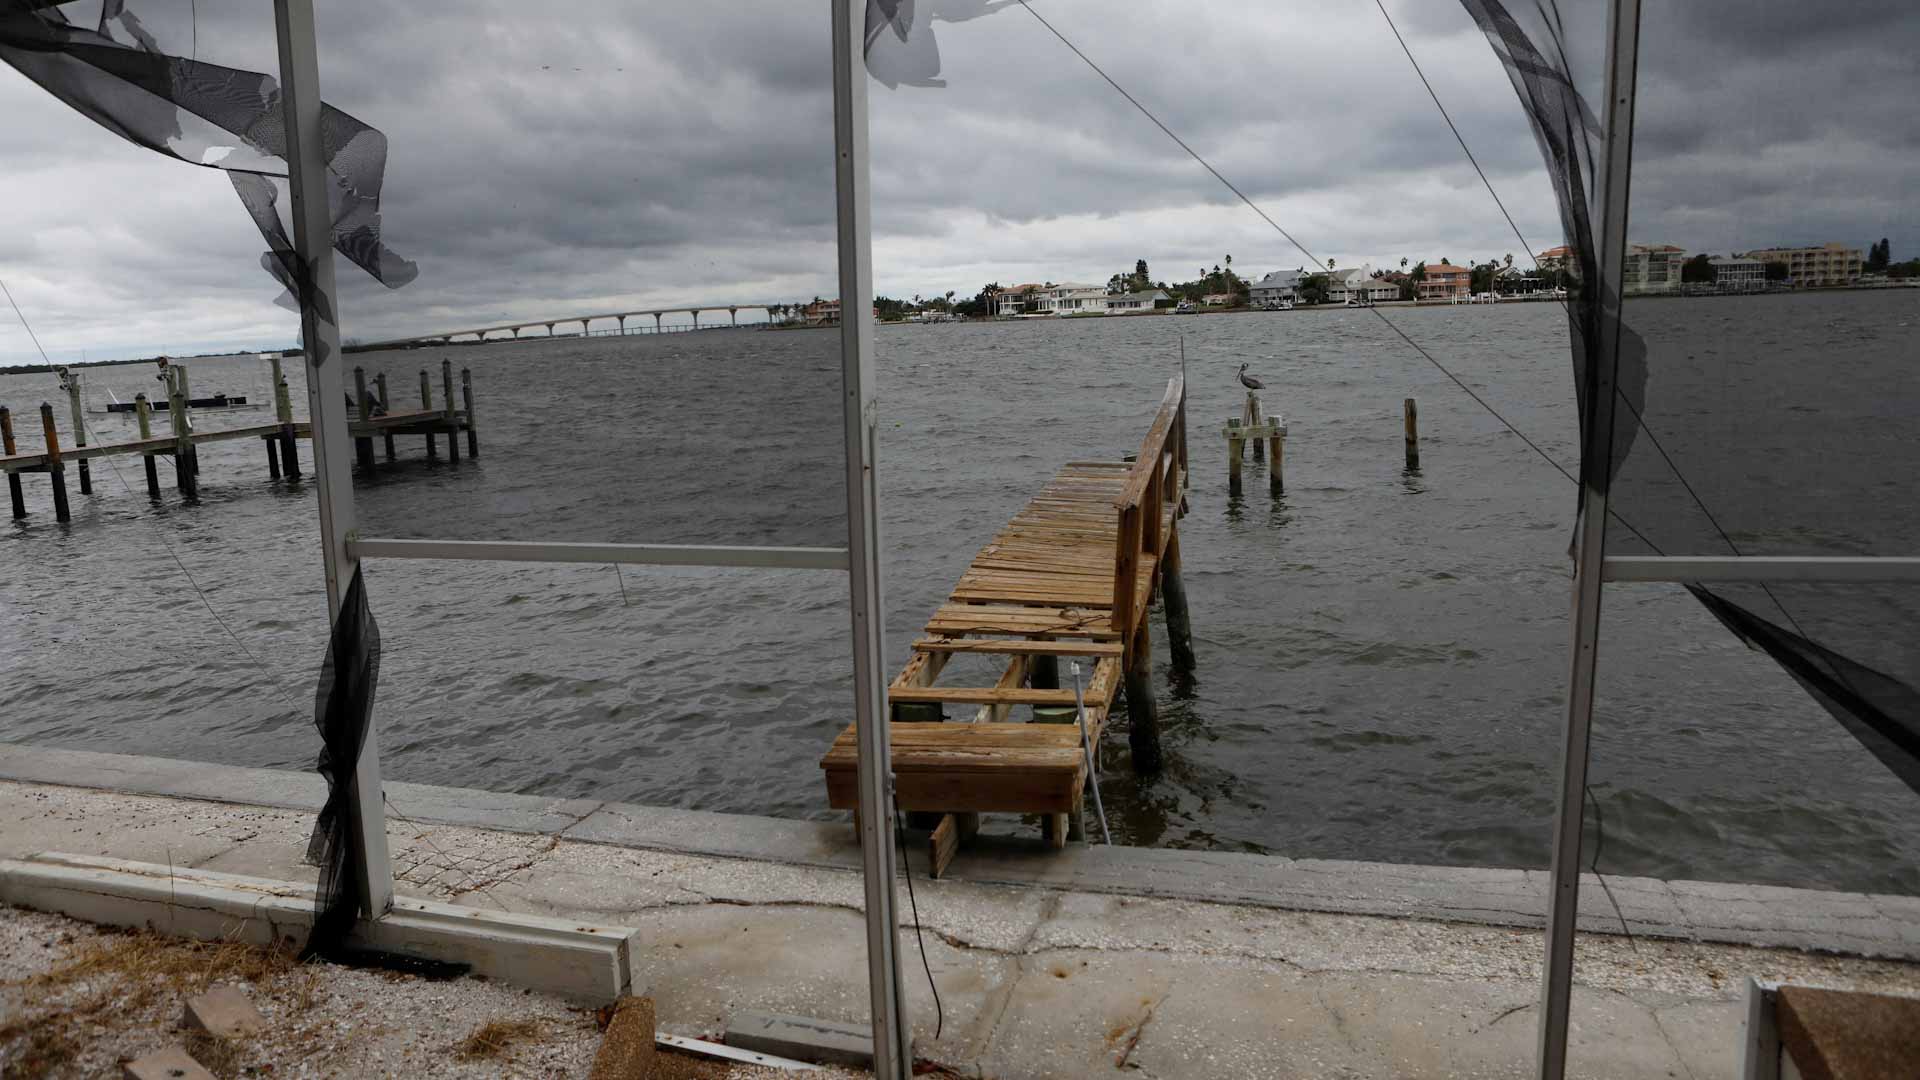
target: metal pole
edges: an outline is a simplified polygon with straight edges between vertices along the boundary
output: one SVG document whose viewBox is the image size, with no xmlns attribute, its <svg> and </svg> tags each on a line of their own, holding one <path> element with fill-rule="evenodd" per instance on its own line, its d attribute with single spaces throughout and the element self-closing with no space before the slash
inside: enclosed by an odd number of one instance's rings
<svg viewBox="0 0 1920 1080">
<path fill-rule="evenodd" d="M 874 423 L 876 411 L 871 308 L 872 287 L 867 82 L 863 61 L 866 0 L 834 0 L 832 12 L 839 286 L 843 315 L 840 321 L 852 644 L 857 734 L 857 775 L 875 1077 L 906 1079 L 911 1076 L 911 1054 L 898 957 L 890 738 L 883 695 L 884 635 Z"/>
<path fill-rule="evenodd" d="M 345 397 L 330 230 L 327 175 L 321 129 L 322 112 L 312 0 L 274 0 L 296 259 L 307 269 L 310 291 L 299 297 L 324 568 L 330 622 L 338 617 L 340 606 L 359 564 L 346 546 L 355 526 Z M 384 914 L 392 905 L 393 879 L 386 838 L 376 725 L 370 724 L 354 778 L 352 857 L 358 862 L 363 889 L 362 912 L 371 919 Z"/>
<path fill-rule="evenodd" d="M 1540 1010 L 1538 1074 L 1544 1080 L 1561 1080 L 1565 1076 L 1586 787 L 1600 617 L 1604 546 L 1608 509 L 1624 263 L 1628 215 L 1640 0 L 1612 0 L 1610 11 L 1598 261 L 1600 314 L 1589 389 L 1589 437 L 1583 450 L 1585 483 L 1577 537 L 1567 721 L 1555 823 L 1547 924 L 1547 949 Z"/>
</svg>

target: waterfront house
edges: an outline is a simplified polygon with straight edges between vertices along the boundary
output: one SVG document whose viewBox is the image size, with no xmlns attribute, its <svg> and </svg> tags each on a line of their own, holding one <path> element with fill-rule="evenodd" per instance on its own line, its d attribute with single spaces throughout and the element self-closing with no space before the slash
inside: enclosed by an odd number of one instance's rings
<svg viewBox="0 0 1920 1080">
<path fill-rule="evenodd" d="M 1427 265 L 1424 280 L 1418 283 L 1417 299 L 1423 301 L 1466 301 L 1470 296 L 1471 273 L 1469 268 L 1442 263 Z"/>
<path fill-rule="evenodd" d="M 996 317 L 1009 318 L 1024 314 L 1031 310 L 1035 297 L 1043 287 L 1040 283 L 1028 283 L 1007 288 L 995 295 L 994 302 L 994 313 Z"/>
<path fill-rule="evenodd" d="M 1708 260 L 1714 272 L 1714 285 L 1719 291 L 1734 292 L 1763 291 L 1766 286 L 1765 270 L 1767 265 L 1761 260 L 1741 257 L 1714 257 Z"/>
<path fill-rule="evenodd" d="M 1078 283 L 1066 283 L 1046 289 L 1039 294 L 1038 313 L 1054 315 L 1105 314 L 1108 293 L 1104 287 Z"/>
<path fill-rule="evenodd" d="M 838 325 L 841 317 L 841 302 L 836 299 L 817 301 L 806 306 L 802 312 L 804 320 L 808 326 L 817 326 Z"/>
<path fill-rule="evenodd" d="M 1355 269 L 1337 269 L 1327 273 L 1328 284 L 1325 295 L 1328 301 L 1334 303 L 1358 302 L 1369 303 L 1399 300 L 1400 289 L 1397 283 L 1374 277 L 1370 265 Z"/>
<path fill-rule="evenodd" d="M 1576 269 L 1572 262 L 1573 253 L 1570 247 L 1562 245 L 1548 249 L 1537 254 L 1535 258 L 1539 271 L 1550 275 L 1562 270 L 1572 271 Z"/>
<path fill-rule="evenodd" d="M 1203 306 L 1214 307 L 1232 306 L 1237 298 L 1236 294 L 1228 292 L 1226 293 L 1210 293 L 1203 296 L 1201 302 Z"/>
<path fill-rule="evenodd" d="M 1250 288 L 1250 302 L 1256 307 L 1270 307 L 1298 300 L 1297 289 L 1300 280 L 1304 273 L 1303 269 L 1272 271 Z"/>
<path fill-rule="evenodd" d="M 1780 263 L 1787 267 L 1787 282 L 1794 287 L 1819 287 L 1856 285 L 1863 268 L 1862 251 L 1837 243 L 1829 243 L 1821 246 L 1792 248 L 1782 247 L 1761 249 L 1744 253 L 1744 258 L 1766 263 Z"/>
<path fill-rule="evenodd" d="M 1624 269 L 1623 292 L 1628 295 L 1667 293 L 1677 291 L 1681 281 L 1681 269 L 1688 255 L 1685 249 L 1671 245 L 1630 244 Z"/>
<path fill-rule="evenodd" d="M 1106 313 L 1119 315 L 1152 312 L 1162 304 L 1172 299 L 1165 291 L 1156 289 L 1149 291 L 1106 296 Z"/>
</svg>

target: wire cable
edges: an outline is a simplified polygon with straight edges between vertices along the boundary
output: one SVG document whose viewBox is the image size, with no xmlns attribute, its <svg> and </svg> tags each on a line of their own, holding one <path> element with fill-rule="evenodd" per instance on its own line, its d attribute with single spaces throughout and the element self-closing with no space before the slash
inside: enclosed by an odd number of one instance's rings
<svg viewBox="0 0 1920 1080">
<path fill-rule="evenodd" d="M 944 1025 L 944 1014 L 943 1005 L 928 960 L 907 851 L 903 821 L 904 815 L 896 810 L 894 816 L 897 843 L 899 848 L 902 866 L 913 915 L 916 938 L 927 979 L 936 1007 L 936 1042 L 942 1036 Z"/>
</svg>

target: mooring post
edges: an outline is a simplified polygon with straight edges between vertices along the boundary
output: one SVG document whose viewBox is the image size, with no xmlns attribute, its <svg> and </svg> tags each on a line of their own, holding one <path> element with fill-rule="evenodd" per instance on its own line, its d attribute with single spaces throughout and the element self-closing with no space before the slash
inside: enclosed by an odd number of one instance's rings
<svg viewBox="0 0 1920 1080">
<path fill-rule="evenodd" d="M 357 365 L 354 369 L 355 398 L 358 418 L 362 425 L 368 424 L 372 417 L 372 403 L 367 391 L 364 367 Z M 374 455 L 372 439 L 369 435 L 361 434 L 354 438 L 357 460 L 363 475 L 371 476 L 374 469 Z"/>
<path fill-rule="evenodd" d="M 279 440 L 283 475 L 289 479 L 297 479 L 301 476 L 297 453 L 297 441 L 293 417 L 290 392 L 287 382 L 279 373 L 279 364 L 277 358 L 274 362 L 276 406 L 281 428 Z"/>
<path fill-rule="evenodd" d="M 431 394 L 431 381 L 427 369 L 423 368 L 420 372 L 420 382 L 421 404 L 422 410 L 428 412 L 432 411 Z M 428 460 L 437 460 L 437 451 L 433 432 L 430 427 L 425 434 L 425 441 L 426 453 Z"/>
<path fill-rule="evenodd" d="M 63 523 L 70 522 L 70 511 L 66 486 L 65 468 L 60 456 L 60 447 L 51 404 L 43 401 L 41 412 L 46 447 L 47 471 L 51 480 L 57 521 Z"/>
<path fill-rule="evenodd" d="M 1239 497 L 1242 493 L 1242 474 L 1243 440 L 1240 434 L 1242 423 L 1240 418 L 1228 419 L 1228 433 L 1230 496 Z"/>
<path fill-rule="evenodd" d="M 1162 764 L 1162 752 L 1155 694 L 1153 684 L 1148 621 L 1142 610 L 1135 633 L 1134 642 L 1128 653 L 1124 682 L 1129 720 L 1129 743 L 1134 771 L 1141 775 L 1151 775 L 1160 771 Z"/>
<path fill-rule="evenodd" d="M 184 372 L 179 368 L 169 366 L 168 371 L 169 409 L 174 438 L 174 460 L 177 488 L 191 497 L 197 492 L 197 483 L 193 475 L 190 432 L 188 427 Z"/>
<path fill-rule="evenodd" d="M 1417 470 L 1420 466 L 1420 460 L 1417 405 L 1414 398 L 1406 398 L 1403 405 L 1404 417 L 1405 459 L 1406 469 Z"/>
<path fill-rule="evenodd" d="M 382 414 L 390 415 L 391 411 L 386 373 L 382 371 L 376 375 L 377 398 Z M 389 428 L 383 436 L 385 458 L 390 463 L 396 460 L 396 448 L 393 434 Z"/>
<path fill-rule="evenodd" d="M 152 414 L 151 405 L 145 392 L 138 392 L 135 398 L 135 410 L 140 441 L 145 442 L 152 438 L 151 419 Z M 156 464 L 151 450 L 142 450 L 143 464 L 150 500 L 158 500 L 160 496 Z M 269 443 L 269 456 L 271 462 L 271 443 Z M 277 467 L 273 472 L 278 473 Z"/>
<path fill-rule="evenodd" d="M 0 405 L 0 449 L 8 456 L 14 456 L 17 452 L 10 408 Z M 22 482 L 17 472 L 8 471 L 7 477 L 13 517 L 17 519 L 25 517 L 27 513 L 25 509 Z"/>
<path fill-rule="evenodd" d="M 1256 427 L 1260 425 L 1263 414 L 1260 398 L 1257 393 L 1251 391 L 1247 394 L 1245 424 L 1250 427 Z M 1261 440 L 1257 437 L 1250 440 L 1252 447 L 1252 459 L 1257 462 L 1263 460 L 1263 448 Z"/>
<path fill-rule="evenodd" d="M 471 375 L 470 369 L 463 367 L 461 371 L 462 392 L 466 418 L 466 435 L 469 457 L 478 458 L 477 433 Z"/>
<path fill-rule="evenodd" d="M 178 430 L 184 430 L 187 435 L 184 445 L 191 475 L 195 477 L 200 473 L 196 447 L 191 440 L 191 423 L 188 412 L 191 407 L 191 397 L 188 371 L 184 366 L 174 365 L 168 369 L 177 373 L 178 385 L 181 404 L 180 416 L 181 426 Z M 195 486 L 197 491 L 197 480 Z"/>
<path fill-rule="evenodd" d="M 448 457 L 450 463 L 459 461 L 458 430 L 458 422 L 451 364 L 450 360 L 442 359 L 443 412 L 447 433 Z"/>
<path fill-rule="evenodd" d="M 75 449 L 87 447 L 86 428 L 83 405 L 81 381 L 78 375 L 70 373 L 64 380 L 69 397 L 70 411 L 74 432 Z M 90 463 L 83 459 L 78 462 L 78 478 L 80 495 L 91 495 Z"/>
<path fill-rule="evenodd" d="M 1277 415 L 1265 418 L 1270 432 L 1269 475 L 1270 495 L 1277 496 L 1284 494 L 1284 446 L 1286 434 L 1283 418 Z"/>
<path fill-rule="evenodd" d="M 1179 540 L 1176 528 L 1169 541 L 1162 565 L 1161 593 L 1168 633 L 1171 663 L 1176 670 L 1190 673 L 1196 665 L 1187 595 L 1184 588 Z"/>
</svg>

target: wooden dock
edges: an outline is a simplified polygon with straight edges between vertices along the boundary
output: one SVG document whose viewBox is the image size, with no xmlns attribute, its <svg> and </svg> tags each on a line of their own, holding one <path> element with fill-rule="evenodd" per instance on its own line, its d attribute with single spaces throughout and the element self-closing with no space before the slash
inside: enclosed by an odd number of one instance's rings
<svg viewBox="0 0 1920 1080">
<path fill-rule="evenodd" d="M 1184 382 L 1174 377 L 1133 462 L 1069 462 L 976 556 L 914 645 L 912 657 L 888 688 L 896 806 L 932 829 L 931 852 L 936 877 L 985 813 L 1040 814 L 1044 839 L 1056 848 L 1081 835 L 1089 762 L 1071 679 L 1062 680 L 1063 662 L 1090 668 L 1084 687 L 1085 735 L 1095 747 L 1120 690 L 1125 689 L 1135 770 L 1156 772 L 1161 761 L 1147 612 L 1157 592 L 1164 600 L 1174 665 L 1190 669 L 1193 662 L 1177 535 L 1188 474 Z M 821 761 L 831 808 L 858 810 L 855 729 L 849 725 Z M 988 685 L 942 684 L 939 679 L 952 657 L 963 653 L 1005 658 L 999 677 Z M 1015 708 L 1031 707 L 1032 722 L 1013 721 Z M 947 705 L 962 706 L 960 718 L 947 718 Z"/>
<path fill-rule="evenodd" d="M 277 360 L 273 362 L 275 421 L 220 430 L 194 431 L 190 413 L 188 371 L 178 363 L 163 368 L 164 408 L 170 420 L 171 434 L 156 436 L 152 433 L 153 408 L 144 394 L 137 395 L 133 410 L 140 432 L 134 440 L 89 445 L 78 381 L 67 382 L 76 445 L 62 446 L 50 402 L 39 405 L 43 449 L 23 452 L 18 446 L 11 409 L 0 405 L 0 471 L 7 476 L 13 518 L 27 517 L 21 480 L 23 474 L 44 474 L 51 480 L 57 521 L 71 520 L 66 484 L 68 465 L 77 467 L 81 495 L 92 494 L 91 461 L 112 457 L 139 457 L 143 461 L 149 498 L 161 497 L 156 459 L 170 459 L 178 488 L 189 496 L 197 494 L 198 448 L 206 443 L 258 439 L 265 447 L 270 477 L 300 477 L 297 441 L 312 438 L 311 423 L 294 421 L 290 394 Z M 421 406 L 417 409 L 390 410 L 384 374 L 376 379 L 374 392 L 367 389 L 363 369 L 355 368 L 357 418 L 348 425 L 363 474 L 374 469 L 373 439 L 383 439 L 386 460 L 396 460 L 396 435 L 423 435 L 428 459 L 438 457 L 436 438 L 444 437 L 449 461 L 460 459 L 459 439 L 464 434 L 469 456 L 478 456 L 471 375 L 461 371 L 461 407 L 456 407 L 451 361 L 441 362 L 442 399 L 434 405 L 429 371 L 420 371 Z"/>
</svg>

